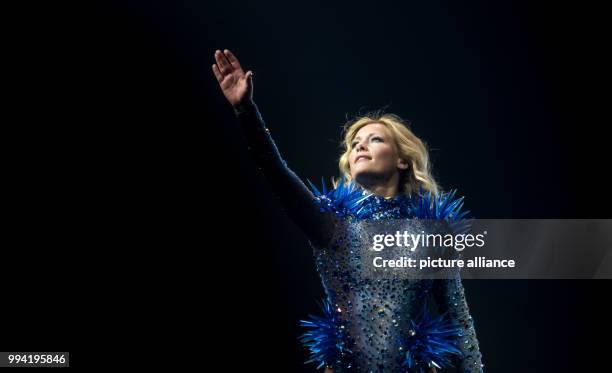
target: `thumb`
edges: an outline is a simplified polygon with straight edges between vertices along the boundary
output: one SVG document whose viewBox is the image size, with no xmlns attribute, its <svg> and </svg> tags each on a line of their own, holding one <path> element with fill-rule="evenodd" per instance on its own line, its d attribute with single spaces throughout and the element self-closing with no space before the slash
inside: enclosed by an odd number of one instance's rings
<svg viewBox="0 0 612 373">
<path fill-rule="evenodd" d="M 247 83 L 249 87 L 252 87 L 253 83 L 253 77 L 254 73 L 253 72 L 249 70 L 246 74 Z"/>
</svg>

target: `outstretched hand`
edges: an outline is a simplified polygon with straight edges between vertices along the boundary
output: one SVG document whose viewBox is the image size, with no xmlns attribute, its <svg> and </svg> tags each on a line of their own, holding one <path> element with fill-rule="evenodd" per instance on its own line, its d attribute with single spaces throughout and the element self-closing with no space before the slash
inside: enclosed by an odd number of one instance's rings
<svg viewBox="0 0 612 373">
<path fill-rule="evenodd" d="M 222 52 L 216 49 L 214 57 L 217 63 L 212 65 L 213 72 L 226 98 L 234 108 L 246 102 L 253 100 L 253 85 L 252 78 L 253 72 L 249 70 L 247 73 L 244 72 L 238 60 L 230 50 L 226 49 Z"/>
</svg>

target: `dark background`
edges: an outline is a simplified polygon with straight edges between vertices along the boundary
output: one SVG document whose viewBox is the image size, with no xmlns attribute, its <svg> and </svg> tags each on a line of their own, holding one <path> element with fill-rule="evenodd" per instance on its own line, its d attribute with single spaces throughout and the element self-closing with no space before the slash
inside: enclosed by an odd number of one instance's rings
<svg viewBox="0 0 612 373">
<path fill-rule="evenodd" d="M 304 180 L 337 175 L 340 129 L 348 116 L 384 107 L 410 121 L 414 132 L 430 145 L 435 175 L 444 188 L 457 188 L 476 218 L 609 218 L 611 205 L 605 176 L 609 170 L 607 66 L 604 56 L 602 10 L 587 3 L 572 6 L 555 2 L 322 2 L 144 2 L 126 1 L 94 5 L 30 5 L 22 11 L 14 47 L 27 56 L 16 76 L 24 80 L 13 96 L 25 99 L 12 141 L 20 150 L 8 163 L 18 175 L 14 180 L 26 207 L 12 220 L 36 223 L 19 234 L 20 244 L 7 252 L 6 262 L 28 261 L 28 266 L 6 268 L 3 279 L 7 287 L 72 289 L 66 300 L 45 292 L 42 299 L 25 299 L 4 305 L 6 324 L 2 338 L 5 349 L 72 349 L 76 360 L 88 365 L 95 345 L 109 351 L 135 349 L 159 362 L 175 363 L 174 357 L 185 351 L 187 361 L 224 366 L 233 371 L 311 372 L 314 367 L 303 365 L 306 353 L 298 342 L 298 320 L 317 310 L 316 301 L 324 296 L 305 236 L 288 220 L 246 152 L 246 144 L 211 71 L 214 49 L 232 49 L 246 69 L 254 70 L 255 98 L 287 164 Z M 597 341 L 609 332 L 606 297 L 610 292 L 609 281 L 464 281 L 487 372 L 559 372 L 605 368 L 604 346 Z M 53 328 L 42 328 L 26 321 L 42 314 Z"/>
</svg>

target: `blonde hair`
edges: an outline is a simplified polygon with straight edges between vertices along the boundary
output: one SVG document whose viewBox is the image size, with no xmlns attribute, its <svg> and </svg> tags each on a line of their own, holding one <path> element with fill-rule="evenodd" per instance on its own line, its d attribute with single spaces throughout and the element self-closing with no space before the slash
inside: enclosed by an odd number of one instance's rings
<svg viewBox="0 0 612 373">
<path fill-rule="evenodd" d="M 411 131 L 409 122 L 405 121 L 397 115 L 378 110 L 355 118 L 347 122 L 343 128 L 342 154 L 339 159 L 339 167 L 341 176 L 343 176 L 346 183 L 351 181 L 349 162 L 349 155 L 351 151 L 351 144 L 358 131 L 367 124 L 378 123 L 386 126 L 392 133 L 400 157 L 409 164 L 408 169 L 400 171 L 399 192 L 409 195 L 413 193 L 417 194 L 420 188 L 437 196 L 441 191 L 432 174 L 432 168 L 426 144 Z M 338 186 L 339 180 L 333 180 L 334 187 Z"/>
</svg>

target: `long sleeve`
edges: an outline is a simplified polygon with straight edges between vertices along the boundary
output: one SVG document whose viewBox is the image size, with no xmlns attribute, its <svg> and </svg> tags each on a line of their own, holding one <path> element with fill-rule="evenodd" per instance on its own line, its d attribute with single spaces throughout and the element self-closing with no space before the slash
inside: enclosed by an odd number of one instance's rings
<svg viewBox="0 0 612 373">
<path fill-rule="evenodd" d="M 274 194 L 289 217 L 307 236 L 315 244 L 324 246 L 329 242 L 333 233 L 333 217 L 328 213 L 321 212 L 312 193 L 295 173 L 290 169 L 282 158 L 268 128 L 266 126 L 257 106 L 254 102 L 248 102 L 234 109 L 234 111 L 245 135 L 251 156 L 254 160 L 258 168 L 266 178 L 271 186 Z"/>
<path fill-rule="evenodd" d="M 459 340 L 459 347 L 463 353 L 462 357 L 456 359 L 455 364 L 461 373 L 474 372 L 483 373 L 482 356 L 474 326 L 474 321 L 470 314 L 468 305 L 466 300 L 464 288 L 459 273 L 457 277 L 452 279 L 442 279 L 434 280 L 433 294 L 440 312 L 443 313 L 448 312 L 448 316 L 461 328 L 461 336 Z"/>
</svg>

